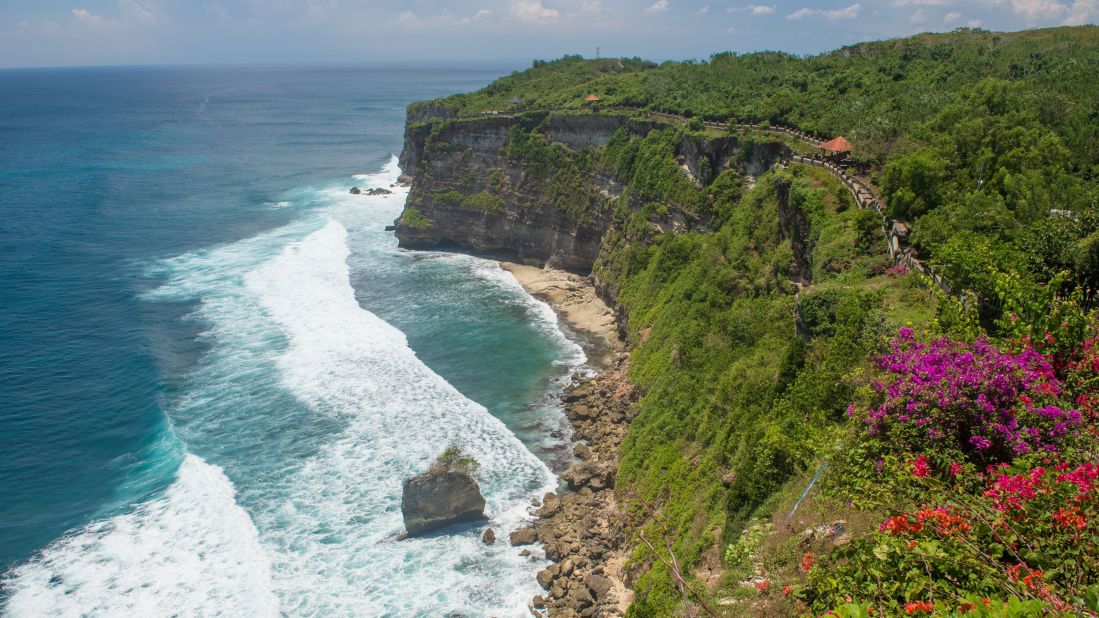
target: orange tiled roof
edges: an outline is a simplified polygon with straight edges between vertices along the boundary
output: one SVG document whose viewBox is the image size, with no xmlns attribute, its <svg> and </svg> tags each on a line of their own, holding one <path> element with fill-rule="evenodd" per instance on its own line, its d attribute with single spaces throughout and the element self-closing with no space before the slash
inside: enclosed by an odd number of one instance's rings
<svg viewBox="0 0 1099 618">
<path fill-rule="evenodd" d="M 848 152 L 853 151 L 853 146 L 845 137 L 840 136 L 822 144 L 818 147 L 824 150 L 837 153 Z"/>
</svg>

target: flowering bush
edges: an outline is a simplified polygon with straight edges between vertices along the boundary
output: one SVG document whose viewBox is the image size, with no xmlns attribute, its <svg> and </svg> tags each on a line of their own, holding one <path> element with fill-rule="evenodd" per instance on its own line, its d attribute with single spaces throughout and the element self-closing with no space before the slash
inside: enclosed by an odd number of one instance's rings
<svg viewBox="0 0 1099 618">
<path fill-rule="evenodd" d="M 941 338 L 928 342 L 917 341 L 911 329 L 902 328 L 892 342 L 890 351 L 879 359 L 882 378 L 871 383 L 872 397 L 868 406 L 850 406 L 847 414 L 860 418 L 867 425 L 869 434 L 890 445 L 890 450 L 915 451 L 936 448 L 959 453 L 976 462 L 1008 461 L 1013 457 L 1034 452 L 1056 452 L 1065 436 L 1075 433 L 1082 419 L 1079 411 L 1059 405 L 1062 388 L 1048 360 L 1030 346 L 1017 353 L 1004 352 L 982 337 L 969 344 Z"/>
<path fill-rule="evenodd" d="M 928 504 L 885 517 L 876 532 L 830 552 L 811 574 L 812 585 L 806 595 L 820 608 L 835 608 L 851 595 L 888 609 L 891 613 L 948 615 L 942 609 L 964 613 L 963 605 L 949 600 L 976 594 L 993 599 L 1015 599 L 1032 601 L 1046 612 L 1060 613 L 1099 609 L 1099 598 L 1084 602 L 1088 587 L 1099 586 L 1099 555 L 1094 548 L 1099 544 L 1099 465 L 1090 461 L 1076 464 L 1032 457 L 1009 464 L 997 464 L 947 485 L 933 475 L 909 478 L 923 488 Z M 940 609 L 934 605 L 936 598 L 945 601 Z"/>
<path fill-rule="evenodd" d="M 1023 337 L 997 345 L 983 337 L 967 343 L 944 338 L 921 342 L 909 329 L 901 329 L 877 364 L 877 373 L 863 386 L 861 403 L 847 409 L 854 422 L 825 489 L 853 506 L 882 514 L 878 528 L 818 557 L 805 585 L 797 596 L 815 611 L 829 610 L 838 615 L 869 615 L 871 609 L 883 615 L 986 616 L 1061 615 L 1099 616 L 1099 455 L 1094 438 L 1099 437 L 1099 337 L 1060 354 L 1056 363 L 1040 350 L 1053 350 L 1054 337 L 1043 346 Z"/>
</svg>

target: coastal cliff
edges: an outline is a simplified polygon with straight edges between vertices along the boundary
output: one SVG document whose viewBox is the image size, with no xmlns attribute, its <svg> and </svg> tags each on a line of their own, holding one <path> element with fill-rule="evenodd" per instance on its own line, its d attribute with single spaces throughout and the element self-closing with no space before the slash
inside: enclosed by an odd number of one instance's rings
<svg viewBox="0 0 1099 618">
<path fill-rule="evenodd" d="M 624 281 L 616 266 L 629 247 L 646 247 L 663 238 L 695 232 L 709 235 L 727 216 L 720 203 L 736 200 L 775 164 L 792 156 L 787 144 L 752 136 L 691 132 L 672 122 L 614 114 L 531 114 L 454 118 L 434 106 L 410 112 L 401 164 L 411 188 L 406 208 L 395 224 L 401 248 L 456 249 L 520 262 L 537 267 L 595 274 L 572 282 L 576 292 L 586 287 L 612 307 L 619 339 L 639 346 L 649 334 L 630 333 L 628 312 L 618 301 Z M 614 356 L 621 343 L 599 346 L 604 372 L 593 381 L 579 385 L 565 398 L 565 409 L 577 439 L 576 462 L 563 476 L 569 491 L 548 495 L 533 514 L 537 519 L 522 539 L 540 541 L 555 564 L 538 575 L 547 594 L 532 601 L 532 609 L 556 616 L 622 616 L 633 597 L 627 587 L 647 569 L 643 564 L 628 566 L 630 530 L 624 526 L 627 506 L 615 492 L 621 444 L 632 417 L 637 414 L 640 390 L 628 379 L 629 356 Z M 791 205 L 789 180 L 768 181 L 779 199 L 769 228 L 795 252 L 790 279 L 808 281 L 808 221 L 800 205 Z M 548 300 L 581 335 L 588 329 L 570 318 L 570 307 L 510 266 L 530 292 Z"/>
<path fill-rule="evenodd" d="M 568 490 L 546 497 L 515 541 L 540 543 L 555 564 L 537 575 L 547 594 L 531 600 L 532 612 L 556 616 L 787 615 L 956 615 L 984 605 L 994 615 L 1082 612 L 1099 589 L 1094 551 L 1073 540 L 1099 518 L 1099 502 L 1002 504 L 1003 468 L 1071 494 L 1076 486 L 1043 476 L 1048 468 L 1094 472 L 1094 352 L 1098 255 L 1094 62 L 1099 27 L 1000 33 L 971 29 L 852 46 L 817 56 L 717 54 L 706 61 L 656 64 L 634 59 L 561 58 L 505 77 L 480 91 L 411 105 L 403 163 L 413 194 L 396 228 L 403 247 L 450 247 L 578 271 L 574 285 L 591 287 L 612 311 L 624 351 L 600 377 L 566 395 L 566 414 L 575 426 L 577 464 L 562 475 Z M 1032 446 L 983 425 L 993 411 L 1032 437 L 1050 436 L 1040 463 Z M 997 529 L 1016 508 L 1032 552 L 1007 551 Z M 966 395 L 944 401 L 940 379 L 927 380 L 929 366 L 961 371 Z M 1041 365 L 1042 384 L 1002 390 L 1023 358 Z"/>
<path fill-rule="evenodd" d="M 665 123 L 614 114 L 563 114 L 535 113 L 462 119 L 430 116 L 431 110 L 410 114 L 400 164 L 412 184 L 407 204 L 395 227 L 400 246 L 415 249 L 459 249 L 582 273 L 590 272 L 604 246 L 603 237 L 624 209 L 634 213 L 652 204 L 652 195 L 622 193 L 631 181 L 614 168 L 593 163 L 594 152 L 617 142 L 625 143 L 669 126 Z M 745 146 L 737 138 L 687 135 L 677 137 L 676 155 L 685 177 L 697 185 L 709 184 L 724 167 L 740 166 L 746 174 L 762 172 L 785 153 L 780 143 Z M 656 231 L 684 232 L 693 229 L 708 229 L 709 217 L 671 202 L 645 216 Z"/>
</svg>

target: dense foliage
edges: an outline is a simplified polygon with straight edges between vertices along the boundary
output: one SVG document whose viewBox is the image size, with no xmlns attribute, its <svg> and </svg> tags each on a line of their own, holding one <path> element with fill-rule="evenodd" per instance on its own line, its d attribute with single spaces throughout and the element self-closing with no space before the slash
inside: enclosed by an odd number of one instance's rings
<svg viewBox="0 0 1099 618">
<path fill-rule="evenodd" d="M 812 168 L 793 168 L 790 173 L 765 175 L 740 201 L 725 203 L 714 197 L 723 224 L 714 232 L 656 236 L 646 243 L 633 242 L 629 234 L 640 226 L 626 226 L 596 269 L 602 279 L 615 284 L 635 338 L 641 342 L 632 357 L 632 378 L 648 390 L 623 448 L 618 487 L 629 492 L 628 506 L 659 510 L 660 529 L 674 530 L 672 546 L 679 560 L 690 565 L 715 543 L 738 533 L 751 514 L 815 459 L 814 443 L 843 421 L 853 389 L 843 376 L 875 350 L 887 324 L 902 315 L 926 322 L 932 304 L 909 277 L 886 271 L 880 254 L 881 232 L 862 226 L 860 211 L 849 208 L 842 188 L 830 177 Z M 680 603 L 659 563 L 637 582 L 638 597 L 630 616 L 664 616 Z M 788 236 L 780 231 L 780 219 L 799 213 L 809 222 L 806 260 L 817 283 L 797 298 L 790 278 L 798 260 Z M 640 550 L 633 559 L 645 565 L 654 558 Z M 876 232 L 872 242 L 859 243 L 861 236 Z M 795 334 L 794 323 L 801 321 L 804 337 Z M 720 177 L 711 185 L 720 197 Z M 671 159 L 667 151 L 656 160 Z"/>
<path fill-rule="evenodd" d="M 566 57 L 502 79 L 479 92 L 412 106 L 420 116 L 527 110 L 499 154 L 549 205 L 581 217 L 614 211 L 595 274 L 629 317 L 630 376 L 645 392 L 623 445 L 616 489 L 639 532 L 662 537 L 680 565 L 723 561 L 719 582 L 685 575 L 728 615 L 955 615 L 1004 616 L 1099 612 L 1099 451 L 1099 348 L 1092 309 L 1099 289 L 1099 27 L 1078 27 L 1003 34 L 972 30 L 851 46 L 832 53 L 804 58 L 779 53 L 719 54 L 705 62 L 663 63 Z M 795 165 L 748 178 L 734 162 L 704 183 L 684 173 L 677 158 L 685 139 L 711 137 L 699 118 L 781 122 L 829 136 L 842 133 L 856 143 L 856 157 L 880 188 L 891 216 L 912 224 L 911 239 L 943 276 L 950 294 L 890 263 L 878 214 L 855 208 L 846 189 L 820 168 Z M 604 106 L 627 106 L 690 115 L 691 122 L 638 134 L 622 129 L 605 147 L 574 150 L 548 140 L 537 108 L 588 110 L 584 97 L 594 91 Z M 655 548 L 638 544 L 627 567 L 637 576 L 631 618 L 676 615 L 685 602 Z M 500 205 L 492 191 L 443 193 L 433 198 L 492 211 Z M 611 199 L 584 178 L 614 177 L 622 193 Z M 753 132 L 721 136 L 739 142 L 741 160 L 751 155 Z M 414 225 L 423 218 L 412 203 L 404 222 Z"/>
<path fill-rule="evenodd" d="M 1094 397 L 1095 357 L 1093 341 L 1077 342 L 1077 359 L 1058 372 L 1049 360 L 1023 341 L 1020 353 L 1006 352 L 985 339 L 967 343 L 938 338 L 922 342 L 904 328 L 881 359 L 864 406 L 852 405 L 851 413 L 862 427 L 852 429 L 845 454 L 831 483 L 831 493 L 883 514 L 880 526 L 849 543 L 832 549 L 812 572 L 800 596 L 817 608 L 829 609 L 859 599 L 849 610 L 859 616 L 876 607 L 882 614 L 948 614 L 985 606 L 994 615 L 1030 615 L 1099 609 L 1099 519 L 1099 468 L 1095 443 L 1099 426 L 1092 411 L 1074 409 Z"/>
<path fill-rule="evenodd" d="M 628 106 L 720 120 L 767 121 L 793 125 L 826 136 L 844 134 L 856 144 L 856 157 L 880 168 L 880 183 L 892 216 L 914 223 L 913 241 L 948 273 L 952 285 L 973 290 L 986 305 L 986 314 L 995 310 L 996 297 L 990 283 L 996 271 L 1016 272 L 1039 284 L 1067 269 L 1089 304 L 1099 289 L 1099 87 L 1099 27 L 1089 26 L 1001 34 L 971 29 L 849 46 L 820 56 L 800 57 L 782 53 L 716 54 L 706 61 L 655 64 L 637 60 L 590 60 L 568 56 L 501 79 L 481 91 L 431 103 L 457 114 L 513 110 L 512 97 L 519 97 L 521 108 L 585 109 L 587 93 L 598 93 L 601 107 Z"/>
</svg>

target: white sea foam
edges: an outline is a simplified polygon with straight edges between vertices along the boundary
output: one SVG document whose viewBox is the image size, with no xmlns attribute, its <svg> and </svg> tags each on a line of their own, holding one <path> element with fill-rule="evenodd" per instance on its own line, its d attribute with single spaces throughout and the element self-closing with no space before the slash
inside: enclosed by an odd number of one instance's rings
<svg viewBox="0 0 1099 618">
<path fill-rule="evenodd" d="M 177 481 L 161 497 L 138 506 L 133 512 L 91 525 L 47 548 L 37 559 L 16 569 L 12 575 L 7 615 L 14 617 L 71 616 L 165 616 L 176 615 L 277 616 L 277 601 L 271 591 L 270 567 L 248 515 L 234 501 L 234 488 L 220 469 L 189 454 L 179 468 Z"/>
<path fill-rule="evenodd" d="M 295 474 L 284 510 L 273 518 L 264 539 L 276 548 L 275 578 L 280 594 L 294 613 L 433 615 L 454 611 L 477 615 L 504 611 L 519 614 L 534 589 L 532 576 L 539 564 L 520 558 L 506 545 L 491 547 L 480 544 L 477 529 L 463 534 L 436 536 L 397 543 L 393 539 L 402 527 L 399 503 L 402 479 L 423 469 L 448 443 L 459 442 L 481 462 L 480 479 L 494 527 L 506 534 L 525 519 L 530 497 L 553 488 L 554 476 L 501 423 L 422 364 L 408 346 L 402 333 L 359 306 L 348 280 L 346 229 L 334 220 L 247 277 L 247 284 L 289 338 L 289 347 L 279 360 L 285 385 L 319 414 L 337 416 L 348 423 L 347 431 Z"/>
<path fill-rule="evenodd" d="M 526 601 L 539 590 L 533 575 L 547 563 L 538 554 L 524 559 L 507 542 L 488 547 L 479 541 L 481 526 L 456 527 L 443 533 L 398 542 L 402 479 L 423 469 L 448 443 L 459 442 L 481 462 L 479 476 L 492 526 L 502 539 L 528 518 L 529 500 L 557 486 L 555 476 L 498 420 L 425 366 L 409 347 L 403 333 L 359 306 L 350 283 L 348 226 L 355 225 L 357 245 L 380 268 L 399 267 L 414 256 L 396 251 L 380 225 L 395 218 L 408 189 L 396 188 L 394 198 L 350 196 L 342 186 L 303 190 L 294 203 L 320 205 L 291 225 L 232 244 L 174 258 L 160 267 L 169 284 L 147 295 L 150 300 L 201 301 L 194 317 L 202 320 L 211 347 L 188 380 L 190 387 L 167 408 L 185 442 L 225 467 L 237 484 L 236 505 L 231 483 L 219 469 L 190 454 L 165 495 L 138 507 L 135 512 L 94 524 L 51 546 L 37 559 L 12 574 L 12 615 L 285 615 L 426 616 L 518 616 L 526 613 Z M 547 337 L 560 338 L 563 362 L 571 367 L 583 362 L 583 352 L 562 338 L 551 309 L 525 294 L 495 263 L 466 256 L 438 256 L 460 276 L 476 275 L 499 285 L 528 310 Z M 388 187 L 399 173 L 395 159 L 381 173 L 362 179 Z"/>
</svg>

